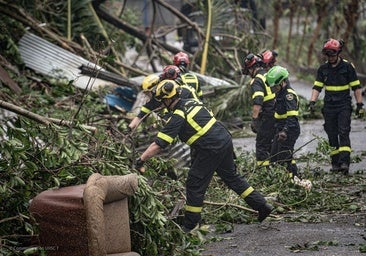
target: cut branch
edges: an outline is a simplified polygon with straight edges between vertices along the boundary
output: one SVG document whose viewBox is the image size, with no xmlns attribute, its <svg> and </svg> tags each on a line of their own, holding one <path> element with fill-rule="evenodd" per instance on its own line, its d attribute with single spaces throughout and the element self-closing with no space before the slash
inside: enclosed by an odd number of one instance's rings
<svg viewBox="0 0 366 256">
<path fill-rule="evenodd" d="M 0 100 L 0 107 L 28 118 L 37 122 L 43 124 L 47 126 L 51 124 L 52 123 L 58 125 L 65 126 L 69 126 L 67 127 L 74 126 L 72 122 L 60 119 L 50 118 L 42 116 L 32 112 L 10 103 L 2 100 Z M 92 126 L 85 125 L 81 125 L 81 127 L 88 130 L 93 132 L 94 134 L 97 130 L 97 128 Z"/>
</svg>

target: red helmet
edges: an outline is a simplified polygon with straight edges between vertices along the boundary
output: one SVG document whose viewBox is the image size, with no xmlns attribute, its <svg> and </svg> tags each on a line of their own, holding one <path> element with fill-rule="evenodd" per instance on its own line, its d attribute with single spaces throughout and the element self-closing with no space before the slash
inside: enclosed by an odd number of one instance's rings
<svg viewBox="0 0 366 256">
<path fill-rule="evenodd" d="M 166 79 L 173 80 L 180 76 L 181 72 L 179 68 L 177 66 L 173 65 L 169 65 L 165 67 L 164 66 L 163 72 L 161 76 L 162 79 Z"/>
<path fill-rule="evenodd" d="M 257 56 L 252 53 L 250 53 L 245 57 L 242 70 L 242 73 L 245 75 L 249 74 L 249 69 L 251 68 L 255 68 L 261 66 L 263 64 L 263 60 L 258 56 Z"/>
<path fill-rule="evenodd" d="M 278 55 L 279 54 L 275 51 L 267 50 L 263 50 L 259 55 L 259 57 L 261 57 L 263 62 L 265 65 L 265 67 L 269 67 L 269 68 L 273 67 L 276 62 L 276 58 Z"/>
<path fill-rule="evenodd" d="M 335 55 L 341 52 L 344 43 L 342 40 L 338 40 L 331 38 L 330 37 L 324 44 L 322 51 L 323 54 L 330 55 Z"/>
<path fill-rule="evenodd" d="M 183 52 L 181 52 L 177 53 L 174 57 L 173 62 L 174 65 L 178 66 L 183 65 L 181 66 L 186 66 L 190 63 L 189 58 L 187 54 Z"/>
</svg>

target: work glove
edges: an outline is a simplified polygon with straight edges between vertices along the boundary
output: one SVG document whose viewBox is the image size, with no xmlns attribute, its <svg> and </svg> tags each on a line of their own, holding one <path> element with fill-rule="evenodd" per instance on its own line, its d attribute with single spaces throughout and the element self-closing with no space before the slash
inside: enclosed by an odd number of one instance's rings
<svg viewBox="0 0 366 256">
<path fill-rule="evenodd" d="M 308 108 L 309 111 L 313 113 L 314 111 L 315 113 L 315 103 L 317 102 L 314 101 L 310 101 Z"/>
<path fill-rule="evenodd" d="M 252 118 L 251 127 L 251 129 L 253 133 L 257 133 L 258 129 L 258 118 Z"/>
<path fill-rule="evenodd" d="M 144 163 L 145 163 L 140 157 L 136 159 L 135 164 L 135 169 L 139 171 L 140 173 L 144 173 L 145 172 Z"/>
<path fill-rule="evenodd" d="M 287 139 L 287 135 L 286 131 L 283 131 L 283 130 L 279 132 L 278 135 L 278 141 L 285 141 Z"/>
<path fill-rule="evenodd" d="M 363 109 L 363 105 L 365 104 L 362 103 L 357 103 L 357 105 L 355 113 L 357 118 L 363 118 L 365 115 L 365 109 Z"/>
</svg>

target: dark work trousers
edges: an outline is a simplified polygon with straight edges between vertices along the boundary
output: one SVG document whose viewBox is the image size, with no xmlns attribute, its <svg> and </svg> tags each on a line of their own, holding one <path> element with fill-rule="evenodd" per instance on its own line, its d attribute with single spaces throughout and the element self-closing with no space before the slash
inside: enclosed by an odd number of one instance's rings
<svg viewBox="0 0 366 256">
<path fill-rule="evenodd" d="M 273 137 L 274 139 L 275 131 L 275 120 L 274 115 L 273 113 L 265 114 L 262 113 L 259 117 L 258 128 L 256 138 L 256 154 L 257 166 L 260 167 L 264 167 L 269 165 L 271 148 Z"/>
<path fill-rule="evenodd" d="M 250 186 L 244 177 L 240 176 L 236 169 L 233 157 L 233 145 L 230 139 L 222 148 L 213 150 L 205 150 L 195 149 L 195 154 L 194 161 L 188 173 L 188 176 L 186 182 L 186 206 L 202 207 L 206 191 L 215 171 L 228 187 L 234 191 L 239 195 L 242 195 L 244 191 L 246 191 L 252 187 Z M 266 202 L 263 196 L 257 191 L 254 190 L 243 198 L 254 210 L 258 210 Z M 185 211 L 184 225 L 188 228 L 194 228 L 201 220 L 201 213 L 197 212 Z"/>
<path fill-rule="evenodd" d="M 297 128 L 290 128 L 287 132 L 287 139 L 283 141 L 279 141 L 278 138 L 278 134 L 280 130 L 277 131 L 272 144 L 271 154 L 272 158 L 271 157 L 271 162 L 276 162 L 282 165 L 286 166 L 287 171 L 293 175 L 291 176 L 298 176 L 298 169 L 295 161 L 293 158 L 293 153 L 295 144 L 300 134 L 300 127 L 295 127 Z"/>
<path fill-rule="evenodd" d="M 332 165 L 336 166 L 340 166 L 341 164 L 345 164 L 349 167 L 350 161 L 351 144 L 349 135 L 351 130 L 351 118 L 352 108 L 348 105 L 340 107 L 333 107 L 335 106 L 328 107 L 325 105 L 322 112 L 324 119 L 324 129 L 328 136 L 330 146 L 334 148 L 334 150 L 331 154 L 331 161 Z"/>
</svg>

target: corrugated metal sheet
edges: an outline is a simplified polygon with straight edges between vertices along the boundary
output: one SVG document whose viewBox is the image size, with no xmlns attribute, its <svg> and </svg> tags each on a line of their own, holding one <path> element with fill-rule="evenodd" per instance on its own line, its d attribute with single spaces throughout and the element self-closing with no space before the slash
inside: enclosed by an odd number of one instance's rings
<svg viewBox="0 0 366 256">
<path fill-rule="evenodd" d="M 92 79 L 88 76 L 81 75 L 79 67 L 83 64 L 92 68 L 103 70 L 101 67 L 85 59 L 49 42 L 42 38 L 28 32 L 19 40 L 19 51 L 23 61 L 27 67 L 39 73 L 56 78 L 63 78 L 69 80 L 74 80 L 73 84 L 77 87 L 85 89 L 95 89 L 101 86 L 109 85 L 113 85 L 113 83 L 98 79 Z"/>
</svg>

